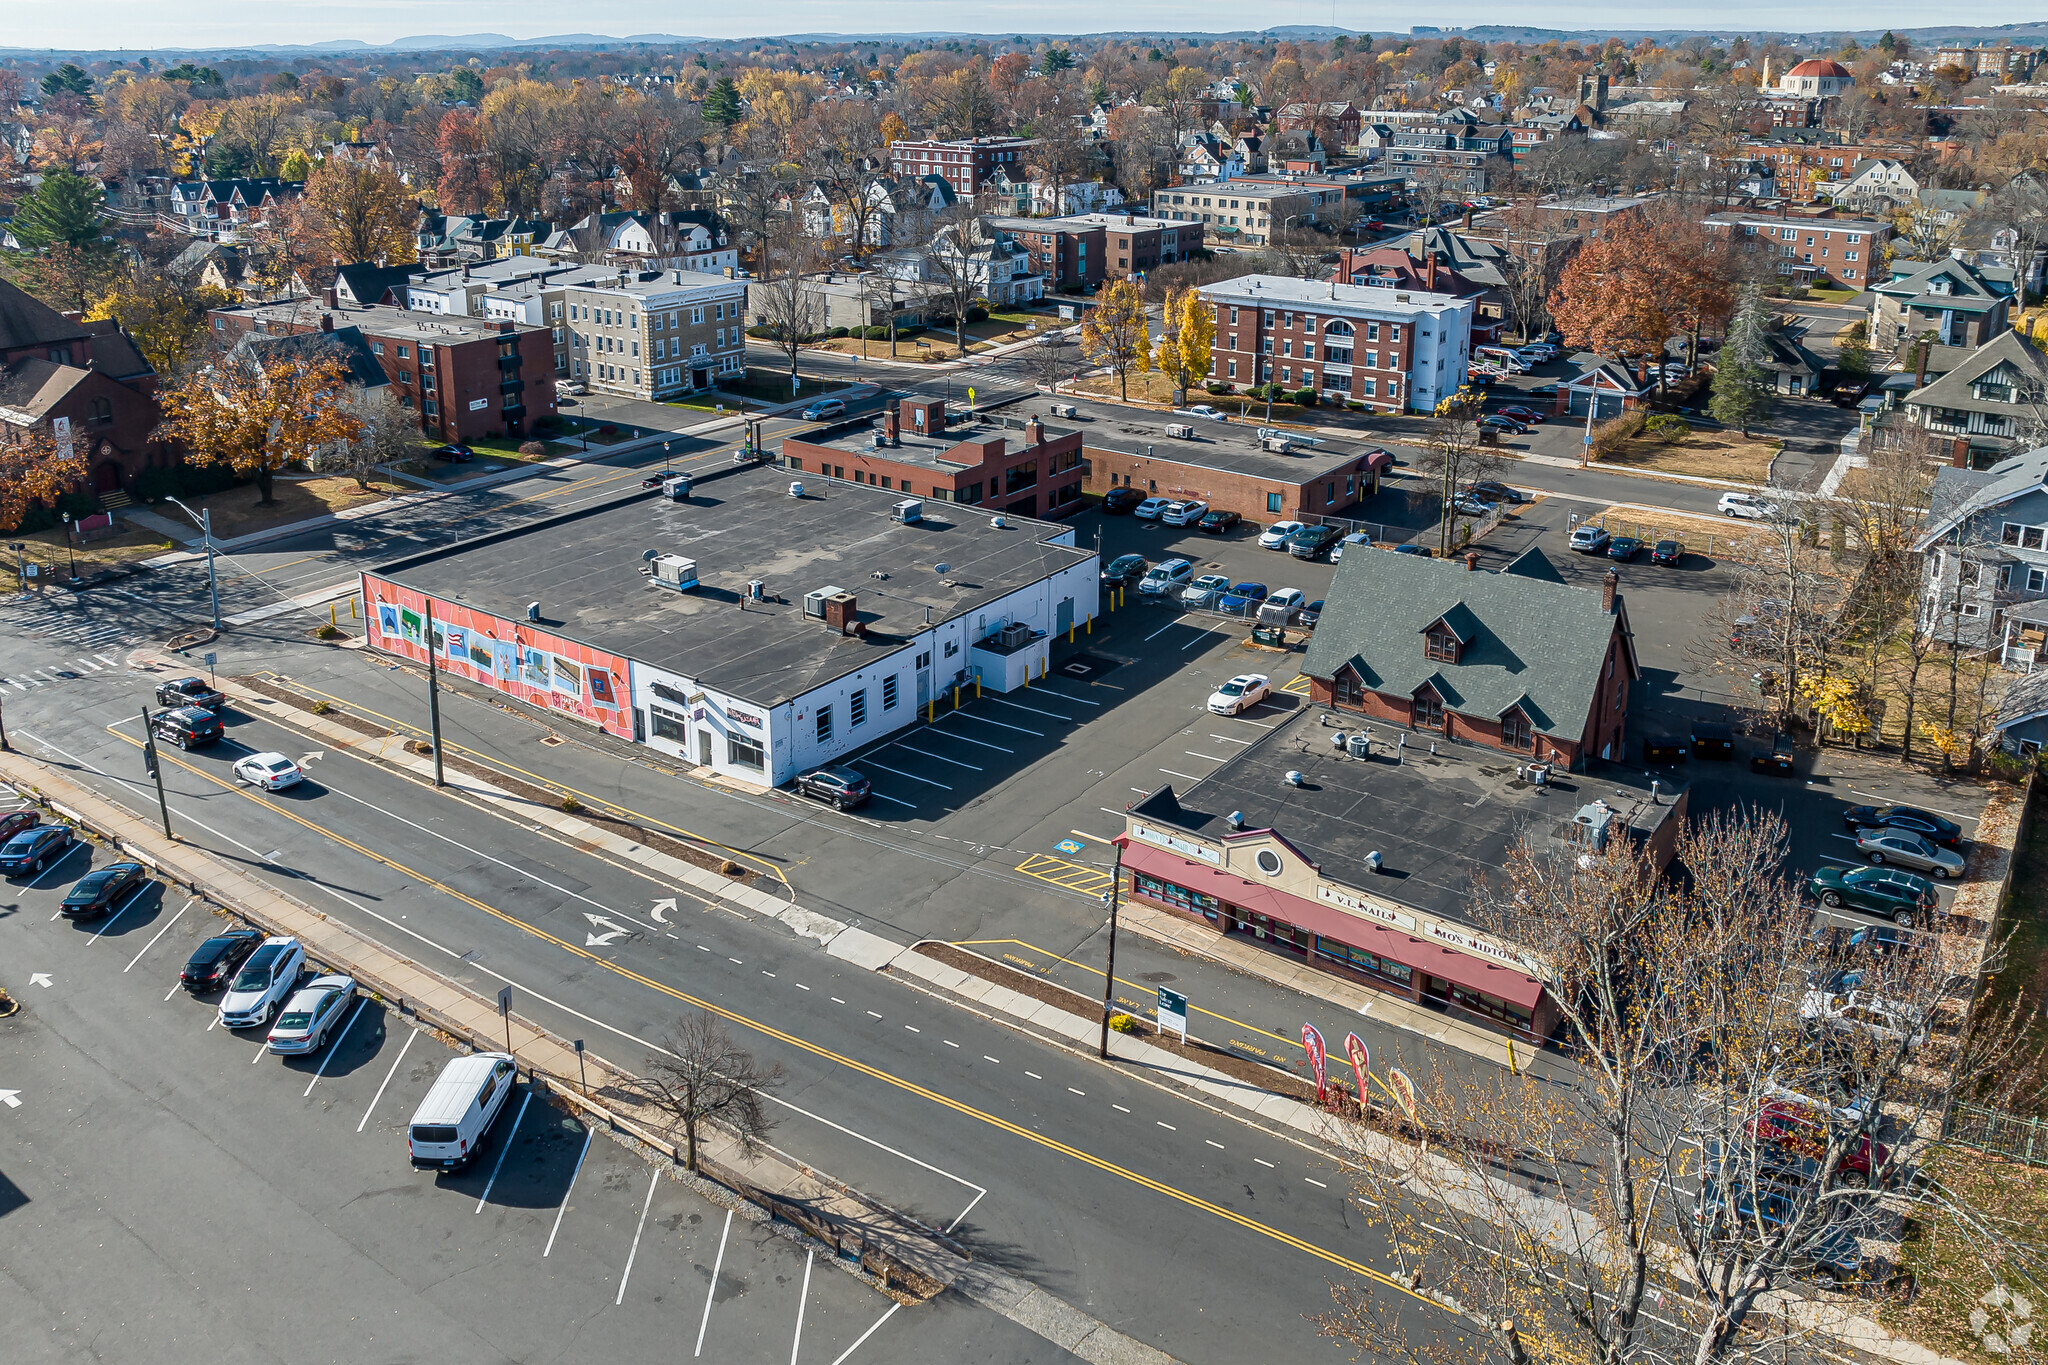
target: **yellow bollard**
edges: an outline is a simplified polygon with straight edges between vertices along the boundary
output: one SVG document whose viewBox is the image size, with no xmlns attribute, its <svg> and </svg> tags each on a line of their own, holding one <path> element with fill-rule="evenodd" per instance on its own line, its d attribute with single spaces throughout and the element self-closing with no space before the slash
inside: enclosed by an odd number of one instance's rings
<svg viewBox="0 0 2048 1365">
<path fill-rule="evenodd" d="M 1513 1039 L 1506 1039 L 1509 1065 L 1511 1074 L 1519 1076 L 1520 1072 L 1517 1063 Z"/>
<path fill-rule="evenodd" d="M 1069 637 L 1069 643 L 1072 644 L 1075 640 L 1075 628 L 1070 622 Z"/>
<path fill-rule="evenodd" d="M 350 600 L 351 610 L 351 616 L 352 620 L 357 619 L 357 601 L 353 596 Z"/>
<path fill-rule="evenodd" d="M 960 707 L 960 688 L 957 683 L 952 687 L 954 705 L 956 712 Z"/>
<path fill-rule="evenodd" d="M 1087 633 L 1092 637 L 1092 623 L 1093 619 L 1091 614 L 1086 623 Z"/>
<path fill-rule="evenodd" d="M 981 678 L 977 672 L 974 682 L 976 699 L 980 699 L 982 695 L 982 689 Z"/>
<path fill-rule="evenodd" d="M 330 603 L 330 628 L 338 628 L 337 616 L 338 608 L 336 604 Z"/>
<path fill-rule="evenodd" d="M 935 723 L 935 699 L 928 701 L 928 723 Z"/>
</svg>

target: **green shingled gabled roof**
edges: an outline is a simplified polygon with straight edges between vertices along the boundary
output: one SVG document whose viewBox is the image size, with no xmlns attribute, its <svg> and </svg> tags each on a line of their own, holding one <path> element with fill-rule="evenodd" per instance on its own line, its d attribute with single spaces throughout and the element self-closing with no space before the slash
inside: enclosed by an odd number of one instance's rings
<svg viewBox="0 0 2048 1365">
<path fill-rule="evenodd" d="M 1532 548 L 1502 572 L 1468 570 L 1461 561 L 1362 551 L 1342 560 L 1302 666 L 1309 676 L 1329 681 L 1348 663 L 1366 687 L 1393 696 L 1413 695 L 1426 684 L 1434 686 L 1448 709 L 1493 720 L 1519 705 L 1539 732 L 1561 739 L 1578 739 L 1598 693 L 1609 643 L 1618 621 L 1623 635 L 1625 661 L 1632 677 L 1639 674 L 1620 596 L 1613 613 L 1603 610 L 1599 593 L 1566 585 L 1546 558 Z M 1421 635 L 1440 619 L 1452 623 L 1463 641 L 1458 664 L 1430 660 Z"/>
</svg>

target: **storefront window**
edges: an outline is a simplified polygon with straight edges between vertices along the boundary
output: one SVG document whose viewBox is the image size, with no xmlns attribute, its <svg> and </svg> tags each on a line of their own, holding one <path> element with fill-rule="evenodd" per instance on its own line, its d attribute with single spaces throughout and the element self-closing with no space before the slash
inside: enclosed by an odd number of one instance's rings
<svg viewBox="0 0 2048 1365">
<path fill-rule="evenodd" d="M 1532 1015 L 1528 1010 L 1486 994 L 1432 976 L 1426 978 L 1425 994 L 1453 1005 L 1465 1011 L 1509 1025 L 1525 1032 L 1531 1031 Z"/>
<path fill-rule="evenodd" d="M 735 766 L 761 771 L 766 763 L 763 744 L 741 735 L 728 733 L 727 738 L 728 762 Z"/>
<path fill-rule="evenodd" d="M 654 735 L 678 744 L 688 744 L 689 732 L 686 717 L 662 707 L 650 704 L 648 708 L 651 729 Z"/>
<path fill-rule="evenodd" d="M 1219 901 L 1213 896 L 1195 892 L 1172 883 L 1163 881 L 1141 873 L 1133 873 L 1133 893 L 1165 904 L 1184 913 L 1200 915 L 1213 922 L 1219 918 Z"/>
</svg>

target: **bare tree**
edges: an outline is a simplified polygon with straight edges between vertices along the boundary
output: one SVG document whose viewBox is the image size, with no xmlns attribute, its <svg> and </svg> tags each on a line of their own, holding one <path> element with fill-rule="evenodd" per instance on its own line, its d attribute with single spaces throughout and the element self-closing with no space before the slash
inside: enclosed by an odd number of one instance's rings
<svg viewBox="0 0 2048 1365">
<path fill-rule="evenodd" d="M 1049 390 L 1056 391 L 1058 383 L 1072 372 L 1074 352 L 1072 341 L 1064 329 L 1042 333 L 1036 345 L 1027 352 L 1027 362 L 1035 382 Z"/>
<path fill-rule="evenodd" d="M 697 1171 L 700 1136 L 707 1124 L 730 1130 L 750 1156 L 773 1126 L 763 1100 L 785 1080 L 781 1063 L 765 1065 L 734 1042 L 724 1021 L 707 1010 L 677 1018 L 660 1040 L 661 1052 L 649 1056 L 640 1085 L 649 1101 L 662 1112 L 670 1138 L 680 1133 L 685 1147 L 685 1166 Z"/>
<path fill-rule="evenodd" d="M 425 449 L 417 413 L 402 404 L 389 385 L 372 388 L 350 386 L 340 403 L 360 424 L 361 433 L 356 439 L 339 441 L 308 462 L 314 472 L 354 478 L 361 487 L 368 488 L 372 477 L 392 464 L 420 457 Z"/>
<path fill-rule="evenodd" d="M 787 357 L 793 393 L 797 384 L 799 348 L 822 329 L 823 297 L 806 279 L 821 266 L 820 245 L 803 232 L 800 220 L 792 213 L 771 224 L 760 248 L 761 270 L 759 278 L 749 288 L 749 301 L 759 325 Z"/>
<path fill-rule="evenodd" d="M 1447 1310 L 1440 1327 L 1370 1285 L 1339 1285 L 1323 1330 L 1367 1353 L 1417 1362 L 1586 1362 L 1613 1365 L 1826 1360 L 1822 1313 L 1775 1290 L 1789 1279 L 1837 1276 L 1882 1291 L 1906 1218 L 1964 1222 L 1987 1266 L 2024 1251 L 2019 1232 L 1920 1172 L 1928 1151 L 1915 1126 L 1981 1085 L 2003 1096 L 2036 1082 L 2038 1057 L 2017 1047 L 2014 1011 L 1967 1012 L 1980 944 L 1968 934 L 1918 936 L 1898 955 L 1859 959 L 1860 981 L 1808 977 L 1835 964 L 1816 956 L 1795 889 L 1784 880 L 1787 828 L 1773 812 L 1698 821 L 1678 834 L 1675 879 L 1628 836 L 1555 848 L 1537 835 L 1509 855 L 1504 882 L 1478 891 L 1473 919 L 1501 941 L 1514 943 L 1559 1015 L 1558 1036 L 1573 1065 L 1540 1081 L 1443 1070 L 1417 1087 L 1417 1118 L 1436 1138 L 1420 1153 L 1358 1129 L 1361 1213 L 1390 1233 L 1399 1269 L 1386 1280 Z"/>
<path fill-rule="evenodd" d="M 972 202 L 961 200 L 934 215 L 928 221 L 929 236 L 923 246 L 923 260 L 952 319 L 957 349 L 962 357 L 966 352 L 965 330 L 968 312 L 990 284 L 989 278 L 994 262 L 992 236 Z"/>
<path fill-rule="evenodd" d="M 1416 463 L 1416 472 L 1437 486 L 1442 507 L 1437 553 L 1448 556 L 1456 546 L 1457 503 L 1461 490 L 1471 483 L 1499 476 L 1506 464 L 1496 448 L 1483 445 L 1478 421 L 1483 414 L 1483 393 L 1462 389 L 1441 402 L 1427 421 L 1422 452 Z"/>
</svg>

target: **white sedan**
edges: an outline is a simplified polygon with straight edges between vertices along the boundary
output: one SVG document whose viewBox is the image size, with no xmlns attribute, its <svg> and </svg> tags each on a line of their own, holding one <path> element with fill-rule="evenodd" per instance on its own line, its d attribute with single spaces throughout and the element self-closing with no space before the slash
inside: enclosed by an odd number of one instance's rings
<svg viewBox="0 0 2048 1365">
<path fill-rule="evenodd" d="M 233 764 L 233 771 L 238 780 L 272 791 L 290 787 L 303 779 L 304 773 L 298 764 L 281 753 L 263 752 L 250 755 Z"/>
<path fill-rule="evenodd" d="M 1723 493 L 1719 500 L 1718 510 L 1725 515 L 1744 519 L 1767 520 L 1776 516 L 1779 509 L 1775 503 L 1766 502 L 1752 495 L 1738 492 Z"/>
<path fill-rule="evenodd" d="M 321 1048 L 354 996 L 355 983 L 351 977 L 339 974 L 328 974 L 317 977 L 293 994 L 277 1017 L 267 1036 L 267 1049 L 274 1054 L 287 1055 L 310 1053 Z"/>
<path fill-rule="evenodd" d="M 1266 699 L 1270 690 L 1269 676 L 1257 674 L 1244 674 L 1231 679 L 1216 690 L 1208 699 L 1207 706 L 1213 714 L 1234 715 Z"/>
<path fill-rule="evenodd" d="M 1165 509 L 1170 505 L 1172 500 L 1155 497 L 1147 497 L 1133 509 L 1133 515 L 1138 519 L 1157 520 Z"/>
<path fill-rule="evenodd" d="M 1226 415 L 1212 405 L 1198 404 L 1190 407 L 1185 410 L 1187 414 L 1219 422 L 1228 420 Z"/>
<path fill-rule="evenodd" d="M 1261 548 L 1282 549 L 1293 534 L 1303 528 L 1304 523 L 1297 521 L 1280 521 L 1269 526 L 1259 535 L 1258 544 Z"/>
</svg>

